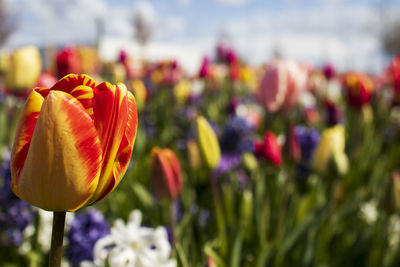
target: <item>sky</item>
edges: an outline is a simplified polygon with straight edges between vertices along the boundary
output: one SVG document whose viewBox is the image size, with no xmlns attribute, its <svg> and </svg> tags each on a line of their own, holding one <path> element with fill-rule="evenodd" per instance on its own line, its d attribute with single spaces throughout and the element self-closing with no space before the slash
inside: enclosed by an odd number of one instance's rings
<svg viewBox="0 0 400 267">
<path fill-rule="evenodd" d="M 242 59 L 253 64 L 262 64 L 271 58 L 278 51 L 282 56 L 318 66 L 328 62 L 333 63 L 343 70 L 352 69 L 374 72 L 380 71 L 386 63 L 385 58 L 382 53 L 379 38 L 383 26 L 382 21 L 400 15 L 400 0 L 230 0 L 8 0 L 9 12 L 18 20 L 17 29 L 6 45 L 10 48 L 28 44 L 41 45 L 66 45 L 95 42 L 97 35 L 97 26 L 100 20 L 104 26 L 104 55 L 115 55 L 120 46 L 133 46 L 134 32 L 132 21 L 135 12 L 142 12 L 154 30 L 147 51 L 149 55 L 176 57 L 189 68 L 195 69 L 204 55 L 212 56 L 217 42 L 222 39 L 235 49 Z"/>
</svg>

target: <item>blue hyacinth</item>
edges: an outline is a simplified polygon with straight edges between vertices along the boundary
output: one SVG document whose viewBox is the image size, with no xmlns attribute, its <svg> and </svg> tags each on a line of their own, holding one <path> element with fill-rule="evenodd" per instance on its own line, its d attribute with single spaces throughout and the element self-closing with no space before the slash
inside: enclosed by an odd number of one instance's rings
<svg viewBox="0 0 400 267">
<path fill-rule="evenodd" d="M 298 140 L 301 150 L 301 155 L 303 162 L 307 162 L 311 159 L 313 152 L 317 145 L 319 141 L 320 137 L 320 135 L 318 131 L 314 129 L 305 127 L 303 126 L 296 126 L 295 129 L 295 135 L 297 140 Z"/>
<path fill-rule="evenodd" d="M 68 244 L 67 249 L 67 257 L 72 266 L 78 266 L 82 261 L 87 260 L 92 261 L 94 256 L 93 252 L 95 244 L 99 239 L 109 234 L 110 230 L 109 225 L 101 213 L 93 209 L 91 209 L 84 213 L 77 213 L 73 221 L 71 222 L 69 231 L 67 235 Z"/>
<path fill-rule="evenodd" d="M 244 119 L 239 117 L 233 117 L 227 124 L 224 129 L 222 137 L 220 141 L 221 149 L 223 153 L 241 153 L 245 151 L 252 151 L 253 147 L 252 137 L 251 136 L 253 129 L 251 125 Z"/>
<path fill-rule="evenodd" d="M 14 195 L 11 189 L 11 173 L 9 156 L 6 156 L 0 166 L 0 245 L 9 246 L 20 246 L 23 242 L 23 234 L 26 227 L 33 222 L 36 215 L 34 208 Z"/>
</svg>

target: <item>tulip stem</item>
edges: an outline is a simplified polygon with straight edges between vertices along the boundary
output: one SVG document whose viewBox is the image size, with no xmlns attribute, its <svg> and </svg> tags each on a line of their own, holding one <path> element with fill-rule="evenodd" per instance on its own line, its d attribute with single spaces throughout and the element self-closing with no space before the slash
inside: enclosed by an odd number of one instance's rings
<svg viewBox="0 0 400 267">
<path fill-rule="evenodd" d="M 175 246 L 176 238 L 176 218 L 174 208 L 174 201 L 170 201 L 169 206 L 170 223 L 171 231 L 171 240 L 172 246 Z"/>
<path fill-rule="evenodd" d="M 64 229 L 66 212 L 54 212 L 53 215 L 53 224 L 52 233 L 51 246 L 49 258 L 49 267 L 59 267 L 61 264 L 61 260 L 63 244 Z"/>
</svg>

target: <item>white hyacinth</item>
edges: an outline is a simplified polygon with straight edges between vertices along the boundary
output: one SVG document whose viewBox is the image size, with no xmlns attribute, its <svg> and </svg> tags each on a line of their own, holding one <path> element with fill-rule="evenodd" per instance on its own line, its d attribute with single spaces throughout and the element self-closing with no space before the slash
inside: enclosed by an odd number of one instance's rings
<svg viewBox="0 0 400 267">
<path fill-rule="evenodd" d="M 94 258 L 93 262 L 83 262 L 80 266 L 87 267 L 101 267 L 105 266 L 122 267 L 176 267 L 176 260 L 170 259 L 171 249 L 167 236 L 167 233 L 164 227 L 159 227 L 155 229 L 141 226 L 142 215 L 140 211 L 134 210 L 130 215 L 126 225 L 121 219 L 116 220 L 111 230 L 110 234 L 102 238 L 97 241 L 94 250 Z"/>
</svg>

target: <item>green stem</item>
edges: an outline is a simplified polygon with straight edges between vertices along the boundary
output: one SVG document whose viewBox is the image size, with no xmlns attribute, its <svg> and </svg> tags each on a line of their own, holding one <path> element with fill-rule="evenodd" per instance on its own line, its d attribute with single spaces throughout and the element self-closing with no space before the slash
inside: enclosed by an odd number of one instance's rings
<svg viewBox="0 0 400 267">
<path fill-rule="evenodd" d="M 176 246 L 175 245 L 176 239 L 176 218 L 174 210 L 174 201 L 172 200 L 170 201 L 169 202 L 169 215 L 170 219 L 171 235 L 171 239 L 172 247 Z"/>
<path fill-rule="evenodd" d="M 49 258 L 49 267 L 60 267 L 61 265 L 61 260 L 63 243 L 64 229 L 66 212 L 54 212 L 53 219 L 53 226 L 52 233 L 51 246 Z"/>
</svg>

